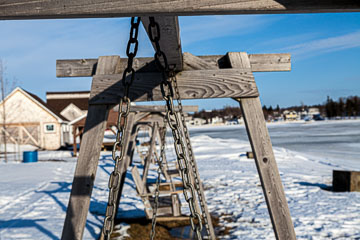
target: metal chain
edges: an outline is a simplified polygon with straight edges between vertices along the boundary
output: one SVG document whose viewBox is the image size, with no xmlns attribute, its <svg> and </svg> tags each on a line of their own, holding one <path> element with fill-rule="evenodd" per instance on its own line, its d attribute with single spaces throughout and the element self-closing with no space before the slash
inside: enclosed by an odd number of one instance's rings
<svg viewBox="0 0 360 240">
<path fill-rule="evenodd" d="M 128 63 L 127 67 L 124 71 L 122 81 L 124 88 L 124 96 L 120 99 L 119 108 L 119 112 L 117 124 L 117 129 L 116 140 L 113 146 L 112 153 L 112 158 L 115 162 L 114 171 L 110 175 L 108 186 L 109 190 L 108 204 L 107 205 L 103 227 L 103 233 L 106 240 L 110 239 L 110 236 L 113 231 L 115 215 L 116 215 L 118 198 L 121 182 L 122 174 L 119 170 L 120 166 L 124 157 L 125 148 L 124 143 L 124 139 L 125 133 L 127 126 L 127 118 L 129 114 L 130 110 L 130 105 L 129 90 L 135 78 L 135 71 L 132 66 L 134 57 L 135 57 L 138 49 L 138 29 L 140 22 L 140 17 L 131 17 L 131 23 L 130 38 L 128 42 L 126 53 L 128 57 Z M 127 78 L 127 74 L 131 74 L 131 78 Z M 117 149 L 119 149 L 119 153 L 116 154 Z M 123 109 L 123 105 L 125 105 L 125 109 Z M 133 51 L 130 50 L 133 46 Z"/>
<path fill-rule="evenodd" d="M 155 238 L 156 232 L 156 223 L 157 219 L 156 217 L 159 204 L 159 197 L 160 179 L 163 168 L 162 169 L 163 163 L 163 161 L 165 157 L 165 147 L 166 127 L 166 116 L 164 116 L 164 126 L 165 130 L 163 135 L 161 137 L 161 147 L 160 156 L 157 158 L 156 158 L 158 166 L 157 173 L 156 185 L 155 194 L 155 204 L 152 217 L 152 226 L 150 234 L 150 239 L 152 240 Z"/>
<path fill-rule="evenodd" d="M 175 110 L 173 100 L 174 94 L 172 82 L 168 80 L 175 76 L 174 69 L 170 69 L 167 60 L 166 55 L 161 51 L 159 42 L 160 38 L 160 28 L 154 17 L 150 17 L 150 23 L 148 29 L 150 40 L 155 43 L 156 52 L 154 56 L 158 67 L 163 73 L 163 80 L 160 86 L 163 98 L 166 102 L 166 116 L 168 124 L 171 129 L 174 140 L 174 146 L 181 175 L 183 184 L 183 194 L 189 206 L 190 212 L 190 221 L 192 230 L 196 232 L 197 238 L 201 240 L 202 222 L 201 215 L 197 211 L 195 205 L 195 192 L 193 184 L 191 182 L 189 167 L 189 162 L 187 158 L 186 150 L 182 135 L 179 128 L 181 123 Z M 154 36 L 152 31 L 154 28 L 156 35 Z M 166 94 L 165 88 L 167 88 L 167 92 Z"/>
<path fill-rule="evenodd" d="M 212 219 L 208 219 L 205 209 L 205 198 L 204 200 L 200 187 L 200 183 L 201 185 L 200 178 L 199 180 L 194 156 L 190 139 L 190 135 L 186 124 L 186 121 L 180 96 L 179 90 L 177 84 L 176 77 L 175 75 L 172 79 L 173 84 L 175 91 L 176 99 L 177 101 L 183 127 L 183 128 L 185 139 L 187 146 L 188 154 L 192 169 L 194 178 L 195 186 L 199 201 L 203 218 L 208 237 L 211 238 L 209 222 Z"/>
</svg>

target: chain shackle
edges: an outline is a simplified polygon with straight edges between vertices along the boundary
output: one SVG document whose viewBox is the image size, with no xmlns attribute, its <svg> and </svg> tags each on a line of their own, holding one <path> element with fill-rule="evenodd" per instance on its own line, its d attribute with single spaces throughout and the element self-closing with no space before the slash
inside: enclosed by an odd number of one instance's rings
<svg viewBox="0 0 360 240">
<path fill-rule="evenodd" d="M 105 239 L 110 239 L 110 235 L 112 234 L 114 227 L 114 221 L 117 209 L 117 204 L 119 197 L 119 192 L 121 185 L 122 174 L 119 170 L 123 161 L 125 149 L 124 142 L 124 138 L 127 127 L 127 120 L 130 110 L 131 101 L 129 97 L 129 90 L 135 78 L 135 71 L 133 67 L 133 60 L 137 53 L 138 47 L 138 29 L 140 22 L 140 17 L 131 17 L 131 24 L 130 37 L 127 46 L 126 53 L 128 57 L 128 64 L 123 73 L 122 83 L 124 87 L 124 93 L 119 102 L 119 113 L 116 127 L 117 127 L 116 139 L 113 145 L 112 154 L 112 158 L 115 163 L 113 172 L 110 175 L 108 184 L 109 190 L 109 194 L 103 227 L 102 231 Z M 129 78 L 127 74 L 132 74 Z M 125 110 L 123 108 L 125 104 Z"/>
</svg>

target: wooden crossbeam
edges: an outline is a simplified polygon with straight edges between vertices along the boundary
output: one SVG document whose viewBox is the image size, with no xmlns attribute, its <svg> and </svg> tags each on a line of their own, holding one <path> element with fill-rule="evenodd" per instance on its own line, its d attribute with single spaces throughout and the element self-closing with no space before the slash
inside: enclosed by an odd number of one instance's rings
<svg viewBox="0 0 360 240">
<path fill-rule="evenodd" d="M 178 71 L 182 71 L 182 52 L 180 36 L 180 31 L 178 17 L 176 16 L 157 16 L 159 17 L 154 17 L 155 21 L 159 24 L 160 30 L 160 38 L 159 42 L 161 49 L 166 55 L 169 66 Z M 149 17 L 145 16 L 141 18 L 141 20 L 146 31 L 149 36 L 149 24 L 150 22 Z M 156 50 L 155 43 L 151 42 L 155 50 Z M 156 34 L 155 32 L 152 34 Z M 157 35 L 152 35 L 155 36 Z"/>
<path fill-rule="evenodd" d="M 121 17 L 155 15 L 179 16 L 184 15 L 215 15 L 238 14 L 291 13 L 312 13 L 335 12 L 360 12 L 360 2 L 357 0 L 322 0 L 318 1 L 306 0 L 259 0 L 255 1 L 241 0 L 224 0 L 220 1 L 206 0 L 169 0 L 165 1 L 151 0 L 114 0 L 110 1 L 96 0 L 39 0 L 35 1 L 31 0 L 2 0 L 0 3 L 0 19 L 48 19 L 71 18 Z"/>
<path fill-rule="evenodd" d="M 207 70 L 185 71 L 181 72 L 176 75 L 180 94 L 183 99 L 196 99 L 234 97 L 254 97 L 259 96 L 257 88 L 252 74 L 249 69 L 220 69 L 216 70 Z M 124 91 L 124 87 L 122 83 L 122 74 L 113 74 L 111 75 L 94 75 L 92 85 L 89 102 L 92 104 L 117 104 L 122 96 Z M 159 101 L 163 100 L 160 85 L 162 78 L 162 74 L 157 72 L 151 73 L 137 73 L 133 84 L 130 90 L 129 96 L 132 101 Z"/>
<path fill-rule="evenodd" d="M 250 54 L 249 56 L 251 64 L 251 68 L 252 72 L 261 72 L 284 71 L 291 71 L 291 58 L 290 54 L 284 53 L 280 53 L 278 54 Z M 56 65 L 56 73 L 57 77 L 88 77 L 93 76 L 96 70 L 98 59 L 74 59 L 72 60 L 57 60 Z M 224 55 L 195 56 L 189 53 L 183 53 L 183 70 L 193 70 L 193 65 L 197 65 L 198 70 L 210 68 L 201 68 L 201 66 L 195 58 L 197 58 L 203 61 L 213 69 L 224 68 L 229 68 L 230 65 Z M 134 61 L 134 69 L 141 72 L 152 72 L 157 71 L 153 58 L 136 58 Z M 127 61 L 123 60 L 120 64 L 120 69 L 126 69 Z"/>
<path fill-rule="evenodd" d="M 162 105 L 135 105 L 130 107 L 130 111 L 133 112 L 139 112 L 156 113 L 166 112 L 166 107 Z M 185 112 L 197 112 L 199 108 L 198 107 L 197 105 L 185 105 L 182 108 L 184 113 Z M 119 106 L 118 105 L 113 108 L 114 111 L 118 111 L 119 110 Z M 175 111 L 178 111 L 178 106 L 175 106 Z M 127 110 L 126 109 L 126 106 L 123 106 L 123 111 Z"/>
</svg>

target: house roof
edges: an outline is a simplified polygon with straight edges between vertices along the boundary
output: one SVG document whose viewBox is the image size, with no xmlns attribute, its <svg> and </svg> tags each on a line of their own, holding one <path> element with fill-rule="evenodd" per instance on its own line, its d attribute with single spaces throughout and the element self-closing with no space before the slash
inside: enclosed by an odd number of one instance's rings
<svg viewBox="0 0 360 240">
<path fill-rule="evenodd" d="M 107 123 L 107 127 L 112 126 L 117 124 L 118 116 L 118 112 L 117 112 L 112 109 L 110 109 L 108 116 Z M 81 127 L 85 126 L 85 123 L 87 114 L 85 114 L 75 119 L 68 124 L 76 126 Z"/>
<path fill-rule="evenodd" d="M 82 110 L 88 110 L 89 95 L 90 91 L 79 91 L 77 92 L 48 92 L 46 93 L 47 101 L 47 105 L 51 107 L 51 109 L 52 109 L 59 114 L 70 104 L 73 104 Z"/>
<path fill-rule="evenodd" d="M 14 93 L 17 91 L 19 91 L 23 93 L 23 94 L 31 99 L 46 111 L 52 115 L 60 121 L 68 121 L 68 120 L 59 114 L 57 113 L 40 98 L 36 95 L 23 89 L 19 87 L 17 87 L 3 100 L 6 101 L 8 97 L 9 97 Z"/>
</svg>

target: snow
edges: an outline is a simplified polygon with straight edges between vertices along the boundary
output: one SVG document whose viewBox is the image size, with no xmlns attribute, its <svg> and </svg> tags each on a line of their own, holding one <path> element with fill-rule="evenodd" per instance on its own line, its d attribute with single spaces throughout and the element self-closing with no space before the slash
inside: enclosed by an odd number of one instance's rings
<svg viewBox="0 0 360 240">
<path fill-rule="evenodd" d="M 360 121 L 337 122 L 282 124 L 270 125 L 269 129 L 274 145 L 274 151 L 298 239 L 360 239 L 360 192 L 351 192 L 336 193 L 326 190 L 331 186 L 333 169 L 360 170 L 360 141 L 358 141 Z M 224 227 L 231 227 L 230 234 L 224 239 L 274 239 L 274 236 L 255 164 L 253 159 L 247 159 L 245 153 L 251 149 L 246 139 L 243 126 L 210 127 L 191 128 L 192 142 L 201 177 L 205 187 L 205 192 L 210 211 L 219 216 Z M 76 161 L 69 152 L 63 151 L 39 152 L 39 163 L 23 163 L 13 162 L 0 164 L 0 239 L 60 239 Z M 102 152 L 100 159 L 87 222 L 83 239 L 95 239 L 100 233 L 108 195 L 107 180 L 113 166 L 110 152 Z M 135 217 L 144 216 L 142 201 L 136 196 L 135 185 L 128 171 L 118 217 Z M 129 225 L 123 224 L 116 227 L 124 238 Z M 155 179 L 156 173 L 153 169 L 148 177 Z M 188 212 L 186 204 L 183 200 L 182 212 Z M 329 147 L 329 138 L 333 143 L 337 138 L 341 139 Z M 297 136 L 301 143 L 297 145 L 293 137 Z M 137 155 L 134 163 L 140 162 Z M 168 146 L 168 152 L 173 147 Z"/>
</svg>

